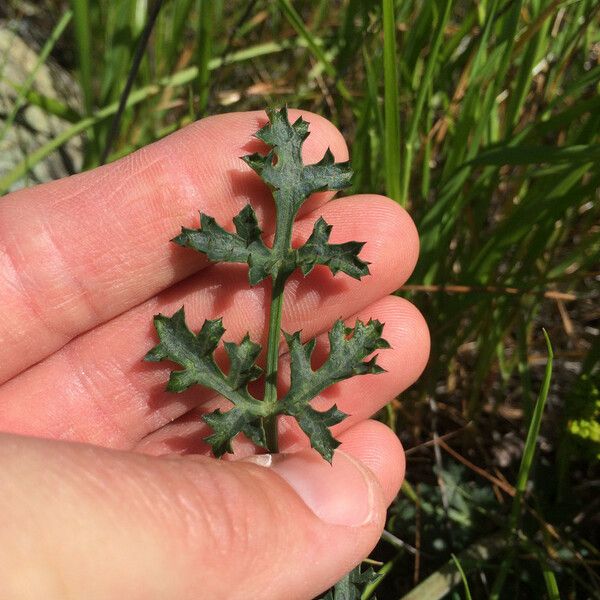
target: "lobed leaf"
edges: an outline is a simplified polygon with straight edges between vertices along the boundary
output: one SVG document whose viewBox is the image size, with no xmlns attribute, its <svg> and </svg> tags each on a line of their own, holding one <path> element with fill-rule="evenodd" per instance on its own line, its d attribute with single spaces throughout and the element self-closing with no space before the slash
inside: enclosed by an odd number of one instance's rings
<svg viewBox="0 0 600 600">
<path fill-rule="evenodd" d="M 250 205 L 246 205 L 233 221 L 236 229 L 236 233 L 230 233 L 216 223 L 215 219 L 201 213 L 200 218 L 201 228 L 197 229 L 182 228 L 181 233 L 172 240 L 180 246 L 188 247 L 205 254 L 213 262 L 247 263 L 250 267 L 250 283 L 254 285 L 271 274 L 272 253 L 270 249 L 266 247 L 261 238 L 262 233 L 259 227 L 255 212 Z"/>
<path fill-rule="evenodd" d="M 336 425 L 345 419 L 347 414 L 339 410 L 335 405 L 326 411 L 318 411 L 314 409 L 308 403 L 303 406 L 299 405 L 292 410 L 284 407 L 285 413 L 295 417 L 299 425 L 309 439 L 311 446 L 321 454 L 328 462 L 332 462 L 334 450 L 340 445 L 340 442 L 334 438 L 329 429 L 329 427 Z"/>
<path fill-rule="evenodd" d="M 265 444 L 261 421 L 265 414 L 265 405 L 250 395 L 247 389 L 248 383 L 258 378 L 263 372 L 255 363 L 261 349 L 261 345 L 253 343 L 247 334 L 240 344 L 225 342 L 224 346 L 230 360 L 230 367 L 227 375 L 217 366 L 213 355 L 225 331 L 221 319 L 206 320 L 197 335 L 190 331 L 185 321 L 185 315 L 183 307 L 170 318 L 160 314 L 153 319 L 161 342 L 146 354 L 145 361 L 171 360 L 184 368 L 172 372 L 166 389 L 173 392 L 181 392 L 193 385 L 202 385 L 216 391 L 232 402 L 235 407 L 224 413 L 219 410 L 204 416 L 204 420 L 212 427 L 214 432 L 207 440 L 216 457 L 231 451 L 231 439 L 241 431 L 260 446 Z"/>
<path fill-rule="evenodd" d="M 302 144 L 308 135 L 308 123 L 301 118 L 292 124 L 288 121 L 287 110 L 283 107 L 280 111 L 268 110 L 269 122 L 255 135 L 273 148 L 266 156 L 256 153 L 243 158 L 273 190 L 277 213 L 277 231 L 273 248 L 268 248 L 262 240 L 262 234 L 254 211 L 249 204 L 233 219 L 236 233 L 230 233 L 216 223 L 215 218 L 200 214 L 201 227 L 197 229 L 182 228 L 182 232 L 171 241 L 205 254 L 211 261 L 245 263 L 249 264 L 249 281 L 253 286 L 269 276 L 276 278 L 281 275 L 286 278 L 299 266 L 306 275 L 318 264 L 328 265 L 334 274 L 342 271 L 357 279 L 369 273 L 367 264 L 357 257 L 364 243 L 350 242 L 334 245 L 328 243 L 331 227 L 321 219 L 316 223 L 312 236 L 300 250 L 293 250 L 289 245 L 294 219 L 300 206 L 315 191 L 342 189 L 350 184 L 352 174 L 348 162 L 336 163 L 329 148 L 319 163 L 304 166 L 301 155 Z"/>
<path fill-rule="evenodd" d="M 262 373 L 262 369 L 255 364 L 262 346 L 251 341 L 247 333 L 241 343 L 237 345 L 231 342 L 225 342 L 224 345 L 230 361 L 230 367 L 227 379 L 234 390 L 247 385 L 251 381 L 258 379 Z"/>
<path fill-rule="evenodd" d="M 289 348 L 291 363 L 291 378 L 290 389 L 280 403 L 282 413 L 296 417 L 300 426 L 310 439 L 311 446 L 317 450 L 325 459 L 331 462 L 334 450 L 339 444 L 332 436 L 328 428 L 342 421 L 346 415 L 334 407 L 324 412 L 315 411 L 309 404 L 311 400 L 324 390 L 335 383 L 355 375 L 380 373 L 384 370 L 376 363 L 377 356 L 367 361 L 363 360 L 377 349 L 390 347 L 388 342 L 381 337 L 383 326 L 379 321 L 371 320 L 365 324 L 358 320 L 353 328 L 347 328 L 342 321 L 338 320 L 329 334 L 330 350 L 325 363 L 316 371 L 312 369 L 311 360 L 315 345 L 315 338 L 303 344 L 300 339 L 300 332 L 285 336 Z"/>
<path fill-rule="evenodd" d="M 339 581 L 335 584 L 334 588 L 328 591 L 320 600 L 360 600 L 361 596 L 361 591 L 359 586 L 372 583 L 378 580 L 380 575 L 376 574 L 372 567 L 370 567 L 362 573 L 360 564 L 348 573 Z"/>
<path fill-rule="evenodd" d="M 161 314 L 154 316 L 154 324 L 160 339 L 160 343 L 148 352 L 145 357 L 146 361 L 154 362 L 168 359 L 181 365 L 184 370 L 171 372 L 167 390 L 175 392 L 183 391 L 192 385 L 199 384 L 211 387 L 215 380 L 224 375 L 214 361 L 213 354 L 224 332 L 221 319 L 211 320 L 205 320 L 200 332 L 196 335 L 189 330 L 185 321 L 185 313 L 183 307 L 171 317 L 167 317 Z"/>
<path fill-rule="evenodd" d="M 351 184 L 352 173 L 349 162 L 335 163 L 333 155 L 329 149 L 317 164 L 304 166 L 301 151 L 304 141 L 308 136 L 308 123 L 301 118 L 290 124 L 285 106 L 282 110 L 267 109 L 269 122 L 256 133 L 256 137 L 273 148 L 266 156 L 257 153 L 243 157 L 246 163 L 259 174 L 261 178 L 274 192 L 274 199 L 278 210 L 295 215 L 302 204 L 312 193 L 327 190 L 339 190 L 347 187 Z"/>
<path fill-rule="evenodd" d="M 224 454 L 232 452 L 231 442 L 238 433 L 242 432 L 257 445 L 263 447 L 267 444 L 261 421 L 262 414 L 258 409 L 262 403 L 256 401 L 257 406 L 236 406 L 224 413 L 219 409 L 203 417 L 204 421 L 213 429 L 213 433 L 204 440 L 212 447 L 213 455 L 218 458 Z"/>
<path fill-rule="evenodd" d="M 309 274 L 316 264 L 327 265 L 334 275 L 341 271 L 354 278 L 358 279 L 369 274 L 368 263 L 357 257 L 365 243 L 352 241 L 339 244 L 329 244 L 328 242 L 332 228 L 322 217 L 315 224 L 312 234 L 305 244 L 298 251 L 297 263 L 304 275 Z"/>
<path fill-rule="evenodd" d="M 232 402 L 233 406 L 228 412 L 215 411 L 203 418 L 214 431 L 207 439 L 216 457 L 231 451 L 231 440 L 241 432 L 259 446 L 266 447 L 265 418 L 272 425 L 275 415 L 286 414 L 295 418 L 315 449 L 330 463 L 338 443 L 328 429 L 347 416 L 334 406 L 326 411 L 316 411 L 309 402 L 322 391 L 337 382 L 358 374 L 382 372 L 375 359 L 364 360 L 377 349 L 389 347 L 381 335 L 383 326 L 378 321 L 356 322 L 354 328 L 347 328 L 338 320 L 329 334 L 330 352 L 323 366 L 315 370 L 310 366 L 315 340 L 302 344 L 299 333 L 286 336 L 291 356 L 291 388 L 281 402 L 271 396 L 264 402 L 250 396 L 246 385 L 263 374 L 256 363 L 261 347 L 247 336 L 238 344 L 226 341 L 224 345 L 230 363 L 227 375 L 217 366 L 213 355 L 225 331 L 220 319 L 205 321 L 199 333 L 195 334 L 188 329 L 183 308 L 171 317 L 156 315 L 154 322 L 161 342 L 145 356 L 148 361 L 171 360 L 183 368 L 171 372 L 167 389 L 178 393 L 197 383 L 214 390 Z M 269 121 L 255 136 L 272 148 L 266 155 L 252 154 L 243 158 L 272 189 L 277 213 L 273 247 L 265 246 L 254 209 L 249 204 L 233 219 L 235 233 L 225 230 L 211 217 L 201 213 L 199 229 L 183 228 L 173 242 L 205 254 L 213 262 L 248 263 L 250 284 L 255 285 L 269 276 L 282 289 L 286 279 L 298 266 L 306 276 L 317 264 L 326 266 L 335 274 L 340 271 L 357 279 L 369 274 L 368 263 L 358 258 L 364 242 L 329 243 L 332 227 L 321 218 L 315 224 L 311 236 L 301 248 L 293 249 L 291 245 L 293 222 L 300 207 L 312 193 L 325 190 L 339 190 L 350 184 L 352 174 L 348 162 L 336 163 L 330 149 L 317 164 L 303 165 L 302 145 L 308 134 L 308 123 L 301 118 L 290 124 L 286 110 L 267 110 Z"/>
</svg>

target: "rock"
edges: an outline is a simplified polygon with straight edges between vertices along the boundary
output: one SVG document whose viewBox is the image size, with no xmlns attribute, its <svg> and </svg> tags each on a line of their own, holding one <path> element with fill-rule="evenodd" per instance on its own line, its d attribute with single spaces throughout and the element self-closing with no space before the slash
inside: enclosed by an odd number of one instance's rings
<svg viewBox="0 0 600 600">
<path fill-rule="evenodd" d="M 18 112 L 14 121 L 0 140 L 0 177 L 4 176 L 36 150 L 71 126 L 68 122 L 26 102 Z M 15 86 L 23 86 L 33 71 L 38 60 L 38 53 L 33 49 L 16 33 L 8 28 L 7 24 L 0 22 L 0 132 L 3 132 L 5 122 L 13 110 L 18 96 Z M 12 185 L 10 189 L 14 190 L 38 183 L 59 178 L 80 170 L 82 163 L 82 138 L 78 135 L 37 164 L 32 166 L 27 176 Z M 80 112 L 82 103 L 80 91 L 77 84 L 69 74 L 59 66 L 49 60 L 38 68 L 31 89 L 45 96 L 59 101 Z"/>
</svg>

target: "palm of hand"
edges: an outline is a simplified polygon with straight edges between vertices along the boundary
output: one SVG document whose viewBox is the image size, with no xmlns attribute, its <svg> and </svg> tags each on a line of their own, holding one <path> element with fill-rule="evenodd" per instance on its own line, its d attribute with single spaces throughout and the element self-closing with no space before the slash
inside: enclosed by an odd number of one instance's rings
<svg viewBox="0 0 600 600">
<path fill-rule="evenodd" d="M 140 362 L 145 353 L 155 342 L 150 316 L 159 312 L 171 314 L 184 304 L 190 325 L 197 329 L 204 319 L 223 316 L 227 339 L 238 340 L 248 331 L 253 339 L 264 342 L 266 334 L 265 304 L 268 300 L 264 285 L 248 288 L 246 267 L 212 264 L 166 242 L 183 226 L 195 226 L 198 209 L 226 224 L 248 201 L 254 206 L 265 230 L 273 229 L 273 213 L 269 193 L 238 157 L 260 148 L 250 137 L 265 120 L 258 112 L 211 117 L 115 164 L 72 178 L 12 194 L 0 202 L 0 228 L 4 247 L 0 269 L 5 284 L 0 291 L 2 320 L 0 354 L 0 428 L 8 433 L 94 444 L 99 448 L 5 436 L 31 459 L 31 471 L 68 463 L 69 468 L 90 473 L 90 455 L 107 465 L 126 480 L 123 499 L 133 492 L 126 485 L 139 486 L 133 472 L 146 482 L 151 471 L 150 492 L 173 486 L 180 497 L 182 484 L 172 473 L 197 467 L 197 457 L 173 462 L 169 455 L 210 455 L 202 439 L 209 431 L 199 416 L 228 405 L 211 391 L 194 388 L 176 396 L 163 391 L 168 369 Z M 318 268 L 306 278 L 291 276 L 286 289 L 283 329 L 320 337 L 317 348 L 326 346 L 326 332 L 336 318 L 377 318 L 386 323 L 386 336 L 393 347 L 379 358 L 387 374 L 346 380 L 323 393 L 313 404 L 321 411 L 334 404 L 351 416 L 334 429 L 342 450 L 370 468 L 381 485 L 384 503 L 394 496 L 402 476 L 402 455 L 394 434 L 367 418 L 417 378 L 429 353 L 427 329 L 418 312 L 404 300 L 387 296 L 407 279 L 417 259 L 418 243 L 415 229 L 406 213 L 384 197 L 366 195 L 334 200 L 330 194 L 316 194 L 303 209 L 294 231 L 298 239 L 306 239 L 319 215 L 334 226 L 332 241 L 367 240 L 362 256 L 371 263 L 372 276 L 359 281 L 336 278 Z M 305 113 L 313 131 L 304 148 L 305 162 L 314 162 L 330 145 L 337 160 L 346 160 L 347 150 L 339 133 L 325 120 Z M 306 454 L 307 440 L 297 427 L 283 419 L 279 427 L 282 451 Z M 357 560 L 356 548 L 333 563 L 307 590 L 313 593 Z M 237 459 L 255 453 L 251 443 L 239 440 L 235 447 Z M 237 490 L 241 495 L 265 494 L 248 481 Z M 228 471 L 229 465 L 200 461 L 216 474 Z M 380 524 L 373 524 L 363 543 L 367 546 Z M 288 375 L 284 356 L 281 373 L 283 386 Z M 101 448 L 117 449 L 109 459 Z M 137 547 L 127 536 L 122 543 Z M 285 499 L 287 491 L 278 490 L 278 497 Z M 256 515 L 249 516 L 259 532 Z"/>
</svg>

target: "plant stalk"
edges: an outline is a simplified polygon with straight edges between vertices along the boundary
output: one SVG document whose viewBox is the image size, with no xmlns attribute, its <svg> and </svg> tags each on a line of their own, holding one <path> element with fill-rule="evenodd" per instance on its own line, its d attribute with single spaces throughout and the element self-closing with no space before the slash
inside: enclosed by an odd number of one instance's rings
<svg viewBox="0 0 600 600">
<path fill-rule="evenodd" d="M 280 339 L 284 284 L 286 277 L 279 274 L 272 282 L 271 303 L 270 310 L 266 368 L 264 401 L 273 406 L 277 401 L 277 381 L 279 354 L 279 343 Z M 263 419 L 263 423 L 268 451 L 274 453 L 278 452 L 277 415 L 272 415 Z"/>
<path fill-rule="evenodd" d="M 277 384 L 279 353 L 279 345 L 281 334 L 281 325 L 283 301 L 283 295 L 285 283 L 291 272 L 284 265 L 280 265 L 276 275 L 272 279 L 271 300 L 268 335 L 264 401 L 267 405 L 267 409 L 271 414 L 261 420 L 266 440 L 266 447 L 269 453 L 278 453 L 278 438 L 277 427 L 278 415 L 274 409 L 277 402 Z M 276 217 L 276 227 L 273 247 L 281 257 L 290 251 L 293 223 L 296 212 L 278 210 Z"/>
</svg>

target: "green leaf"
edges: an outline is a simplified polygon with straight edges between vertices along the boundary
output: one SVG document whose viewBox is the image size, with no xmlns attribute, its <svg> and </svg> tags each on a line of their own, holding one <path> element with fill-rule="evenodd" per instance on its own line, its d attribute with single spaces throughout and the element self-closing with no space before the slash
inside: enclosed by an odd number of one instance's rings
<svg viewBox="0 0 600 600">
<path fill-rule="evenodd" d="M 309 404 L 310 400 L 335 383 L 355 375 L 380 373 L 384 370 L 376 364 L 377 355 L 368 361 L 363 360 L 379 348 L 389 348 L 388 342 L 381 337 L 383 326 L 379 321 L 371 320 L 365 324 L 358 320 L 353 328 L 348 328 L 339 319 L 329 333 L 330 351 L 324 364 L 316 371 L 312 369 L 311 358 L 315 345 L 314 339 L 303 344 L 300 339 L 300 332 L 285 336 L 289 348 L 291 361 L 291 382 L 289 391 L 280 403 L 282 413 L 296 417 L 300 426 L 310 439 L 311 446 L 317 450 L 325 459 L 331 462 L 334 451 L 338 444 L 327 428 L 340 422 L 346 415 L 334 407 L 324 412 L 315 411 Z"/>
<path fill-rule="evenodd" d="M 359 565 L 346 574 L 341 580 L 336 583 L 333 589 L 329 591 L 321 600 L 360 600 L 361 596 L 361 591 L 359 586 L 375 582 L 380 576 L 370 566 L 366 571 L 362 572 L 360 563 Z"/>
<path fill-rule="evenodd" d="M 341 271 L 354 278 L 358 279 L 369 274 L 368 263 L 357 257 L 365 243 L 352 241 L 339 244 L 329 244 L 328 242 L 332 227 L 321 217 L 315 224 L 312 234 L 305 244 L 298 251 L 298 263 L 304 275 L 309 274 L 317 263 L 328 266 L 334 274 Z"/>
<path fill-rule="evenodd" d="M 176 243 L 203 253 L 212 261 L 244 263 L 249 265 L 249 280 L 252 286 L 270 276 L 274 279 L 281 275 L 285 280 L 299 265 L 306 275 L 317 264 L 326 264 L 335 274 L 340 270 L 356 278 L 368 274 L 367 264 L 357 257 L 364 243 L 355 242 L 333 245 L 328 243 L 331 227 L 322 220 L 318 221 L 312 234 L 306 245 L 298 251 L 292 249 L 290 244 L 293 222 L 300 206 L 313 192 L 342 189 L 350 184 L 352 173 L 348 162 L 336 163 L 329 148 L 319 163 L 304 166 L 301 155 L 302 144 L 308 135 L 308 123 L 301 118 L 291 125 L 288 119 L 287 109 L 267 110 L 269 121 L 255 136 L 272 147 L 267 155 L 257 154 L 247 155 L 242 158 L 272 188 L 277 211 L 277 228 L 273 248 L 265 247 L 254 210 L 248 204 L 234 219 L 236 233 L 230 233 L 216 223 L 213 217 L 201 214 L 201 229 L 182 228 L 182 233 L 172 240 Z"/>
<path fill-rule="evenodd" d="M 305 166 L 302 160 L 301 151 L 304 140 L 308 137 L 308 123 L 301 118 L 290 124 L 285 106 L 282 110 L 267 109 L 269 123 L 256 133 L 256 137 L 273 148 L 266 156 L 257 153 L 243 157 L 246 163 L 259 174 L 262 179 L 274 192 L 274 199 L 278 210 L 295 215 L 302 204 L 311 194 L 318 191 L 343 189 L 350 185 L 352 174 L 349 162 L 335 163 L 331 150 L 327 150 L 323 158 L 317 164 Z"/>
<path fill-rule="evenodd" d="M 250 267 L 249 281 L 254 285 L 270 274 L 271 251 L 263 243 L 255 212 L 250 205 L 246 205 L 238 215 L 233 219 L 236 230 L 236 234 L 228 232 L 216 223 L 215 219 L 201 213 L 200 217 L 201 229 L 182 228 L 182 232 L 172 240 L 180 246 L 188 247 L 205 254 L 211 261 L 218 262 L 249 263 Z"/>
<path fill-rule="evenodd" d="M 226 453 L 232 453 L 231 441 L 239 432 L 243 433 L 258 446 L 264 447 L 266 443 L 264 430 L 262 426 L 261 419 L 264 415 L 261 402 L 255 401 L 254 405 L 236 406 L 224 413 L 219 409 L 203 417 L 204 421 L 213 429 L 213 433 L 204 440 L 211 445 L 213 453 L 217 458 Z"/>
<path fill-rule="evenodd" d="M 210 444 L 214 455 L 219 457 L 226 453 L 232 453 L 231 440 L 242 431 L 247 421 L 247 417 L 243 410 L 235 407 L 224 413 L 218 409 L 211 413 L 203 416 L 204 421 L 213 429 L 213 433 L 204 440 Z"/>
<path fill-rule="evenodd" d="M 230 361 L 230 370 L 227 378 L 233 389 L 237 389 L 248 384 L 248 383 L 259 378 L 263 370 L 254 364 L 261 350 L 261 346 L 251 341 L 247 333 L 241 343 L 237 345 L 231 342 L 225 342 L 224 345 Z"/>
<path fill-rule="evenodd" d="M 340 190 L 350 185 L 352 173 L 348 162 L 336 163 L 329 148 L 319 163 L 312 165 L 304 165 L 301 154 L 303 141 L 307 138 L 309 124 L 301 118 L 290 124 L 286 108 L 279 110 L 267 110 L 269 121 L 255 136 L 273 148 L 268 154 L 262 155 L 257 153 L 243 157 L 246 163 L 259 174 L 262 179 L 272 190 L 277 213 L 277 227 L 269 265 L 270 273 L 273 279 L 281 278 L 285 280 L 299 264 L 299 253 L 292 249 L 290 244 L 294 219 L 300 207 L 312 193 L 325 190 Z M 317 259 L 306 250 L 303 257 L 305 265 L 316 264 Z M 259 265 L 260 257 L 252 262 Z"/>
<path fill-rule="evenodd" d="M 240 344 L 225 342 L 224 346 L 230 361 L 229 373 L 226 375 L 215 362 L 213 355 L 225 331 L 221 319 L 206 320 L 197 336 L 186 325 L 183 307 L 170 318 L 160 314 L 153 319 L 161 342 L 146 354 L 145 360 L 154 362 L 167 359 L 180 365 L 184 369 L 171 372 L 167 391 L 180 392 L 194 385 L 202 385 L 218 392 L 234 404 L 232 409 L 224 413 L 218 410 L 204 417 L 205 421 L 213 428 L 214 432 L 206 441 L 212 446 L 215 456 L 220 456 L 225 452 L 231 452 L 231 439 L 240 432 L 244 433 L 257 444 L 264 445 L 264 434 L 260 421 L 265 415 L 265 404 L 251 396 L 247 389 L 248 383 L 258 378 L 263 372 L 255 363 L 262 347 L 251 341 L 247 334 Z"/>
<path fill-rule="evenodd" d="M 180 392 L 195 384 L 200 384 L 212 387 L 215 378 L 224 376 L 214 361 L 212 354 L 216 348 L 224 332 L 221 319 L 205 321 L 198 335 L 193 334 L 186 326 L 184 308 L 182 308 L 171 317 L 167 317 L 161 314 L 154 316 L 154 323 L 161 342 L 147 353 L 144 360 L 154 362 L 167 359 L 177 363 L 185 368 L 181 371 L 172 371 L 170 377 L 167 389 L 174 392 Z"/>
<path fill-rule="evenodd" d="M 303 406 L 300 406 L 292 412 L 285 411 L 293 416 L 297 419 L 298 423 L 309 439 L 312 447 L 320 453 L 327 461 L 331 463 L 334 451 L 341 443 L 334 438 L 328 428 L 339 423 L 345 419 L 347 414 L 339 410 L 335 405 L 328 410 L 323 412 L 318 411 L 312 408 L 309 403 Z"/>
<path fill-rule="evenodd" d="M 381 335 L 383 326 L 378 321 L 356 322 L 355 328 L 347 328 L 339 320 L 329 334 L 330 352 L 323 366 L 314 371 L 310 364 L 316 340 L 302 344 L 299 333 L 286 336 L 291 356 L 291 388 L 282 400 L 278 400 L 276 387 L 281 311 L 285 281 L 298 266 L 306 276 L 316 265 L 325 265 L 335 274 L 341 271 L 357 279 L 369 274 L 368 263 L 358 258 L 364 242 L 329 243 L 332 227 L 321 218 L 315 224 L 311 236 L 301 248 L 295 249 L 291 246 L 293 223 L 299 208 L 312 193 L 325 190 L 339 190 L 350 184 L 352 174 L 348 162 L 336 163 L 330 149 L 317 164 L 303 165 L 302 144 L 309 134 L 309 124 L 301 118 L 291 124 L 284 109 L 267 111 L 269 121 L 255 136 L 272 148 L 265 156 L 258 153 L 242 157 L 272 190 L 276 208 L 276 229 L 272 247 L 266 246 L 253 208 L 249 204 L 233 219 L 235 233 L 226 230 L 211 217 L 201 213 L 199 229 L 183 229 L 173 242 L 205 254 L 211 261 L 249 264 L 249 281 L 253 286 L 268 277 L 272 278 L 272 301 L 269 327 L 264 399 L 260 401 L 250 395 L 246 385 L 261 376 L 262 371 L 256 364 L 261 348 L 246 336 L 238 345 L 228 341 L 223 345 L 230 361 L 227 375 L 216 364 L 213 355 L 224 333 L 221 320 L 206 321 L 197 335 L 187 329 L 183 308 L 171 317 L 155 316 L 155 325 L 161 342 L 147 354 L 146 360 L 157 361 L 167 359 L 179 364 L 183 369 L 171 372 L 167 390 L 180 392 L 195 384 L 215 390 L 234 405 L 226 412 L 217 410 L 203 418 L 214 431 L 207 439 L 217 457 L 231 450 L 231 442 L 236 435 L 243 433 L 258 445 L 277 451 L 276 416 L 285 414 L 295 418 L 315 449 L 330 463 L 339 442 L 333 438 L 329 428 L 341 422 L 347 416 L 334 406 L 325 411 L 316 411 L 309 402 L 322 391 L 337 382 L 355 375 L 382 372 L 375 358 L 364 360 L 377 349 L 389 347 Z"/>
</svg>

